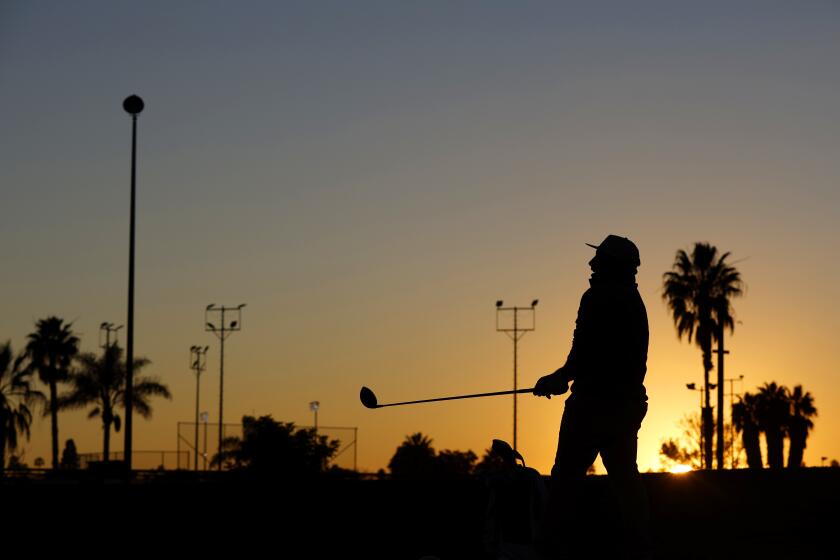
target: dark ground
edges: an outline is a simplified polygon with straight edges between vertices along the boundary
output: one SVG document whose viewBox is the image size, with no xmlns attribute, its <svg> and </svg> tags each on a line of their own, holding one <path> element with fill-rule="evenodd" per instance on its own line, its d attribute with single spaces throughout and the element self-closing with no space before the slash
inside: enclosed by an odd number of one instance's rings
<svg viewBox="0 0 840 560">
<path fill-rule="evenodd" d="M 487 490 L 480 481 L 299 480 L 291 483 L 192 477 L 190 473 L 168 473 L 129 485 L 87 477 L 36 480 L 9 479 L 0 484 L 0 528 L 5 544 L 21 542 L 33 553 L 87 551 L 93 557 L 116 556 L 175 557 L 370 558 L 417 559 L 427 554 L 447 559 L 482 558 L 481 539 Z M 797 471 L 762 471 L 696 472 L 683 475 L 643 474 L 651 498 L 656 559 L 803 559 L 840 557 L 840 469 L 804 469 Z M 618 527 L 607 478 L 595 476 L 587 478 L 589 505 L 569 544 L 587 550 L 584 559 L 620 558 L 619 541 L 594 532 L 595 519 Z"/>
</svg>

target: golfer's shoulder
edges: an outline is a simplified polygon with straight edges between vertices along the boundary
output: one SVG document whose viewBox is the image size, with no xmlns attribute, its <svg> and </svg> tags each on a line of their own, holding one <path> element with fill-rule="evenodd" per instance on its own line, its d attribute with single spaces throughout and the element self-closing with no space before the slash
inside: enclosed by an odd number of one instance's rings
<svg viewBox="0 0 840 560">
<path fill-rule="evenodd" d="M 609 288 L 601 285 L 593 285 L 584 292 L 581 298 L 581 307 L 594 307 L 602 305 L 605 302 L 607 302 L 614 298 L 614 295 L 610 292 Z"/>
</svg>

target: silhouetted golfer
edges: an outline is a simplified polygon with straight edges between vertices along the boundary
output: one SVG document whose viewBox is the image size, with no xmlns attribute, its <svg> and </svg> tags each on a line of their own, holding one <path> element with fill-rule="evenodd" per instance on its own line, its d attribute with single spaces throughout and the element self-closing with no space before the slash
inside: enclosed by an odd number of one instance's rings
<svg viewBox="0 0 840 560">
<path fill-rule="evenodd" d="M 534 389 L 534 395 L 549 397 L 566 393 L 573 382 L 561 422 L 555 462 L 552 469 L 549 501 L 539 540 L 542 548 L 553 557 L 563 558 L 566 547 L 574 537 L 569 529 L 584 510 L 581 497 L 586 472 L 600 453 L 618 500 L 624 526 L 628 558 L 649 558 L 648 526 L 649 510 L 647 496 L 637 468 L 637 434 L 647 410 L 647 397 L 644 385 L 649 335 L 646 311 L 634 279 L 640 262 L 638 248 L 628 239 L 610 234 L 596 249 L 596 254 L 589 263 L 592 270 L 589 289 L 581 297 L 572 347 L 565 364 L 553 373 L 539 379 Z M 606 543 L 615 542 L 617 537 L 603 520 L 587 519 L 583 526 L 591 541 L 577 544 L 581 552 L 596 553 Z"/>
</svg>

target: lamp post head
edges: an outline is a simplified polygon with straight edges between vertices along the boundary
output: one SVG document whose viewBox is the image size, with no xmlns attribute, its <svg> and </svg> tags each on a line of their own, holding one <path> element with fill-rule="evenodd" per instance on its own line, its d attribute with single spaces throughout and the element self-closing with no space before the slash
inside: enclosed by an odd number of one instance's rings
<svg viewBox="0 0 840 560">
<path fill-rule="evenodd" d="M 539 300 L 538 299 L 534 299 L 532 302 L 531 307 L 536 307 L 539 302 Z"/>
<path fill-rule="evenodd" d="M 687 383 L 686 385 L 687 389 L 691 390 L 695 390 L 696 388 L 696 384 L 694 383 Z"/>
<path fill-rule="evenodd" d="M 135 95 L 131 95 L 124 100 L 123 105 L 124 110 L 128 113 L 132 115 L 136 115 L 143 111 L 144 107 L 144 102 L 139 96 Z"/>
<path fill-rule="evenodd" d="M 501 300 L 497 300 L 496 303 L 496 307 L 498 308 L 502 307 L 503 303 L 503 301 Z"/>
</svg>

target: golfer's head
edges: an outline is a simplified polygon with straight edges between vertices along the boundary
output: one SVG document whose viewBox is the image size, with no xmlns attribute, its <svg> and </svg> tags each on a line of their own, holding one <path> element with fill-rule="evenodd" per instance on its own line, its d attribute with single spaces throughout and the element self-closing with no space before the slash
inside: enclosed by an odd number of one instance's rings
<svg viewBox="0 0 840 560">
<path fill-rule="evenodd" d="M 627 238 L 610 234 L 598 245 L 586 244 L 596 250 L 595 256 L 589 261 L 590 268 L 598 272 L 636 273 L 637 269 L 640 264 L 640 258 L 639 251 L 635 244 Z"/>
</svg>

